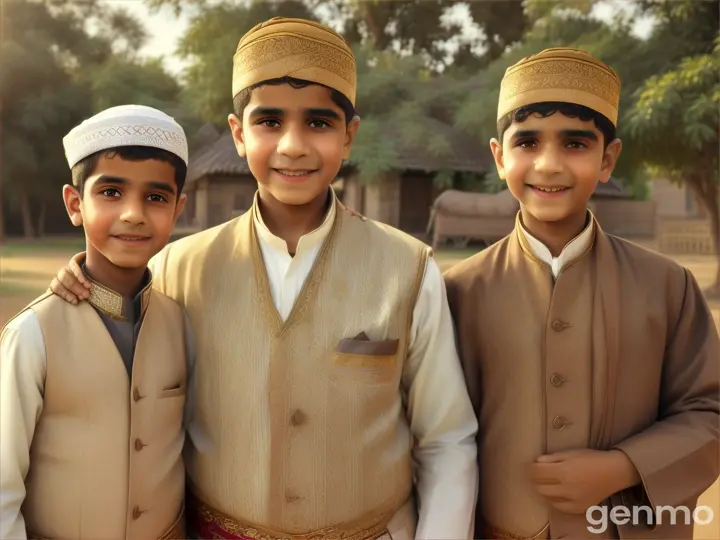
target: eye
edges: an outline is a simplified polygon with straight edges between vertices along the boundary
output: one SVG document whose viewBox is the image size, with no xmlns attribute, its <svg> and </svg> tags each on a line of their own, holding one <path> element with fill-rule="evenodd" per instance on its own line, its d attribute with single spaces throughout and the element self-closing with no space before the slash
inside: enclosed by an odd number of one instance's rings
<svg viewBox="0 0 720 540">
<path fill-rule="evenodd" d="M 516 144 L 517 147 L 524 148 L 530 148 L 536 145 L 536 141 L 532 139 L 525 139 L 518 141 Z"/>
<path fill-rule="evenodd" d="M 567 146 L 570 148 L 575 149 L 580 149 L 585 148 L 588 146 L 586 144 L 580 141 L 570 141 L 572 142 L 568 142 Z"/>
<path fill-rule="evenodd" d="M 100 191 L 101 195 L 108 197 L 116 197 L 121 195 L 119 191 L 115 188 L 105 188 Z"/>
<path fill-rule="evenodd" d="M 265 119 L 258 122 L 259 125 L 262 125 L 271 129 L 277 128 L 280 124 L 278 120 L 274 119 Z"/>
<path fill-rule="evenodd" d="M 310 123 L 311 127 L 320 129 L 325 128 L 331 127 L 331 124 L 325 120 L 315 119 L 316 120 L 311 120 Z"/>
<path fill-rule="evenodd" d="M 149 194 L 149 199 L 153 202 L 167 202 L 168 200 L 165 196 L 158 194 L 151 194 L 150 196 Z"/>
</svg>

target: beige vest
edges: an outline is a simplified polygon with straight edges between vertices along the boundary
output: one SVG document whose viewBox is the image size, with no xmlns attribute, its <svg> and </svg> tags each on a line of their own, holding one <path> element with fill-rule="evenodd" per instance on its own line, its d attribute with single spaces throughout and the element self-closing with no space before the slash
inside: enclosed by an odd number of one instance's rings
<svg viewBox="0 0 720 540">
<path fill-rule="evenodd" d="M 364 530 L 389 519 L 408 499 L 413 485 L 411 455 L 413 440 L 404 411 L 400 387 L 414 308 L 430 248 L 401 232 L 372 221 L 364 222 L 341 209 L 289 317 L 283 322 L 274 305 L 254 227 L 253 210 L 224 225 L 169 245 L 159 287 L 186 307 L 196 334 L 196 404 L 188 471 L 197 496 L 208 505 L 238 521 L 285 533 L 306 533 L 337 525 L 343 530 Z"/>
<path fill-rule="evenodd" d="M 47 367 L 42 411 L 31 446 L 30 467 L 26 482 L 27 493 L 22 510 L 28 534 L 45 538 L 101 540 L 156 540 L 178 524 L 184 499 L 184 470 L 181 455 L 184 439 L 182 422 L 187 373 L 182 312 L 176 303 L 153 291 L 137 341 L 131 382 L 116 347 L 94 308 L 84 301 L 75 307 L 56 296 L 43 296 L 29 306 L 38 318 L 44 335 Z"/>
</svg>

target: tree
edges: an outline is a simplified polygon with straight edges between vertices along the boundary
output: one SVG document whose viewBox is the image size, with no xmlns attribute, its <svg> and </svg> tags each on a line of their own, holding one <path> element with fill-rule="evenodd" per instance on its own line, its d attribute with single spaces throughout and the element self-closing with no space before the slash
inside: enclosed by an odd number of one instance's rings
<svg viewBox="0 0 720 540">
<path fill-rule="evenodd" d="M 45 212 L 48 205 L 60 205 L 59 188 L 69 177 L 62 145 L 62 137 L 81 121 L 102 108 L 122 103 L 136 103 L 152 105 L 167 104 L 178 98 L 178 84 L 163 71 L 158 61 L 137 61 L 137 49 L 141 47 L 146 34 L 139 22 L 122 11 L 109 9 L 95 0 L 17 0 L 3 5 L 3 38 L 0 44 L 0 122 L 3 128 L 0 166 L 3 196 L 21 213 L 25 237 L 43 234 Z M 94 36 L 88 32 L 89 20 L 100 30 Z"/>
<path fill-rule="evenodd" d="M 448 67 L 470 71 L 478 69 L 501 54 L 507 46 L 520 40 L 527 23 L 521 2 L 472 1 L 461 5 L 467 8 L 466 16 L 478 32 L 467 39 L 459 39 L 459 27 L 463 22 L 450 23 L 445 19 L 449 9 L 459 5 L 455 0 L 223 0 L 208 9 L 205 0 L 146 0 L 152 10 L 170 6 L 177 13 L 184 11 L 202 16 L 203 12 L 217 8 L 232 13 L 240 9 L 254 9 L 257 14 L 266 13 L 287 17 L 298 17 L 319 20 L 340 28 L 343 35 L 352 45 L 364 45 L 379 51 L 401 53 L 406 55 L 421 56 L 429 67 L 440 72 Z M 232 33 L 238 40 L 242 33 L 237 29 Z"/>
<path fill-rule="evenodd" d="M 720 296 L 720 181 L 718 175 L 718 127 L 720 123 L 720 38 L 713 53 L 684 58 L 671 70 L 662 75 L 651 77 L 638 91 L 637 102 L 628 119 L 634 136 L 643 141 L 643 156 L 646 162 L 676 181 L 685 183 L 704 206 L 709 216 L 711 233 L 718 258 L 718 266 L 715 282 L 708 291 L 709 295 Z"/>
<path fill-rule="evenodd" d="M 259 23 L 279 14 L 290 17 L 312 18 L 311 14 L 303 3 L 290 0 L 281 2 L 253 2 L 247 5 L 238 5 L 220 4 L 197 13 L 191 20 L 188 30 L 181 40 L 178 49 L 178 54 L 189 61 L 189 66 L 185 75 L 185 86 L 184 101 L 189 109 L 193 111 L 202 119 L 220 126 L 227 125 L 227 116 L 232 110 L 231 82 L 232 78 L 232 59 L 240 39 L 246 32 Z"/>
</svg>

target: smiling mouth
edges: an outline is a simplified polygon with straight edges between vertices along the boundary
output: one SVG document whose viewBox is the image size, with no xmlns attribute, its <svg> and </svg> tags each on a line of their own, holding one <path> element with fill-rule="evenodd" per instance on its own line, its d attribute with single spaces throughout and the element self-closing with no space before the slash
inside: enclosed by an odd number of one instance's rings
<svg viewBox="0 0 720 540">
<path fill-rule="evenodd" d="M 113 237 L 123 241 L 130 242 L 140 242 L 149 240 L 151 237 L 147 236 L 135 235 L 112 235 Z"/>
<path fill-rule="evenodd" d="M 569 189 L 571 188 L 565 187 L 548 187 L 529 185 L 528 183 L 528 186 L 539 191 L 547 193 L 555 193 L 564 191 Z"/>
<path fill-rule="evenodd" d="M 316 171 L 314 170 L 293 170 L 277 169 L 273 169 L 277 172 L 285 176 L 296 177 L 300 177 L 308 175 Z"/>
</svg>

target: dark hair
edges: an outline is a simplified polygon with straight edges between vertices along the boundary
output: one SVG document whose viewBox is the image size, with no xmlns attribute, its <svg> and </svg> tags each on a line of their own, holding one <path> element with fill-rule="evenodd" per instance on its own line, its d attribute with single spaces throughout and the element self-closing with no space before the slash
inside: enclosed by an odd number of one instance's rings
<svg viewBox="0 0 720 540">
<path fill-rule="evenodd" d="M 594 110 L 581 105 L 563 102 L 542 102 L 521 107 L 502 117 L 497 123 L 497 128 L 499 140 L 501 141 L 505 132 L 513 122 L 523 123 L 531 114 L 537 114 L 543 117 L 551 116 L 557 112 L 571 118 L 578 118 L 583 121 L 594 121 L 595 125 L 603 135 L 605 149 L 616 137 L 616 128 L 608 118 Z"/>
<path fill-rule="evenodd" d="M 83 196 L 85 182 L 94 172 L 98 161 L 101 156 L 105 156 L 111 159 L 116 156 L 124 160 L 134 161 L 159 160 L 170 164 L 174 167 L 175 173 L 174 179 L 178 190 L 178 196 L 182 191 L 185 183 L 187 172 L 187 167 L 184 161 L 176 155 L 168 151 L 154 147 L 136 146 L 123 146 L 102 150 L 94 153 L 77 163 L 72 169 L 72 178 L 73 184 Z"/>
<path fill-rule="evenodd" d="M 331 98 L 336 105 L 344 111 L 346 124 L 347 126 L 356 114 L 355 108 L 347 97 L 339 91 L 321 84 L 309 81 L 288 77 L 283 77 L 260 82 L 240 91 L 233 99 L 233 103 L 234 113 L 238 118 L 242 118 L 243 112 L 247 106 L 251 98 L 251 94 L 253 89 L 266 85 L 271 85 L 275 86 L 283 84 L 288 84 L 294 88 L 303 88 L 312 85 L 322 86 L 328 89 L 331 93 Z"/>
</svg>

